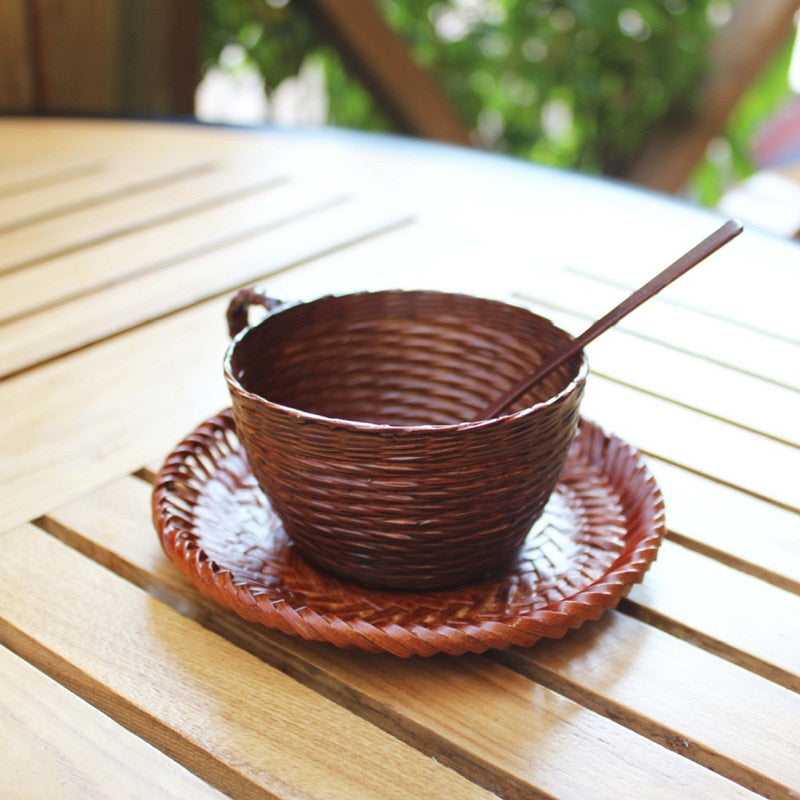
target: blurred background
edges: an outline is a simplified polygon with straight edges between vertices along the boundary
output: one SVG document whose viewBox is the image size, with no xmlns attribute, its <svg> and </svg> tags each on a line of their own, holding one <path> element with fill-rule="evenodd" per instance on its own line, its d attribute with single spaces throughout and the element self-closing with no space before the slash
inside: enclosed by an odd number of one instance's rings
<svg viewBox="0 0 800 800">
<path fill-rule="evenodd" d="M 764 216 L 763 225 L 791 234 L 800 227 L 800 191 L 790 179 L 800 159 L 800 48 L 797 35 L 797 0 L 5 0 L 0 5 L 0 110 L 7 112 L 168 116 L 237 125 L 329 125 L 402 133 L 482 148 L 541 163 L 618 177 L 711 206 L 727 205 L 741 216 Z M 769 204 L 782 203 L 785 221 Z"/>
</svg>

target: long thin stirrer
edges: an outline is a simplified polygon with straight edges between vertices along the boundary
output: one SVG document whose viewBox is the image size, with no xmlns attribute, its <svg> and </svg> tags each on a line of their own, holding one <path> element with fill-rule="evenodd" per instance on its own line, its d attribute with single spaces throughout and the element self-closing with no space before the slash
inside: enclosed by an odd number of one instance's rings
<svg viewBox="0 0 800 800">
<path fill-rule="evenodd" d="M 488 419 L 499 415 L 535 385 L 567 360 L 579 352 L 590 342 L 613 326 L 624 317 L 658 292 L 741 233 L 743 228 L 738 221 L 730 220 L 629 296 L 575 339 L 563 350 L 544 362 L 531 373 L 519 381 L 497 400 L 483 410 L 476 420 Z"/>
</svg>

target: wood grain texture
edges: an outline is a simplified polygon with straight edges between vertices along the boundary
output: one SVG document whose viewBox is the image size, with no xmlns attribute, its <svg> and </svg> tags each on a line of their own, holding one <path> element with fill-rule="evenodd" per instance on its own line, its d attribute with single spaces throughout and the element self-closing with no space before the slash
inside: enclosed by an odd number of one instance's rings
<svg viewBox="0 0 800 800">
<path fill-rule="evenodd" d="M 120 45 L 118 24 L 119 4 L 93 0 L 32 0 L 31 5 L 36 42 L 37 82 L 36 110 L 51 110 L 81 112 L 112 112 L 115 108 L 115 99 L 119 94 L 117 63 Z"/>
<path fill-rule="evenodd" d="M 356 247 L 363 240 L 384 235 L 407 222 L 389 212 L 359 203 L 348 203 L 337 197 L 322 197 L 312 205 L 308 193 L 288 191 L 258 193 L 250 204 L 235 203 L 229 213 L 238 215 L 237 224 L 226 227 L 226 233 L 205 243 L 200 229 L 207 220 L 203 215 L 175 223 L 178 231 L 160 229 L 98 245 L 96 250 L 83 250 L 58 261 L 74 261 L 88 284 L 117 271 L 132 270 L 132 274 L 77 297 L 64 296 L 63 301 L 0 325 L 0 374 L 7 375 L 216 296 L 230 293 L 244 284 L 269 280 L 269 276 L 338 250 Z M 64 273 L 65 264 L 48 261 L 43 272 L 52 273 L 49 267 L 58 266 L 58 275 L 38 296 L 30 293 L 30 278 L 41 279 L 43 275 L 27 270 L 0 279 L 15 294 L 9 297 L 8 310 L 31 301 L 36 302 L 79 282 L 72 273 Z M 115 267 L 108 268 L 109 250 L 122 253 Z M 246 216 L 256 208 L 259 215 Z M 217 226 L 202 230 L 218 231 Z M 51 335 L 42 338 L 43 329 Z"/>
<path fill-rule="evenodd" d="M 24 112 L 30 111 L 34 107 L 36 86 L 35 62 L 31 47 L 32 35 L 28 0 L 6 0 L 0 8 L 0 104 L 0 108 L 11 111 Z"/>
<path fill-rule="evenodd" d="M 797 462 L 797 449 L 736 426 L 724 420 L 709 417 L 641 392 L 633 392 L 619 385 L 596 376 L 588 387 L 582 410 L 590 418 L 603 419 L 607 427 L 645 452 L 741 489 L 796 512 L 799 504 L 794 476 Z M 658 425 L 651 424 L 658 419 Z"/>
<path fill-rule="evenodd" d="M 96 208 L 79 208 L 54 217 L 10 230 L 1 235 L 0 273 L 20 268 L 25 265 L 73 251 L 94 243 L 111 239 L 202 210 L 246 192 L 260 189 L 277 178 L 274 173 L 252 175 L 238 186 L 231 187 L 230 176 L 214 169 L 195 175 L 178 173 L 164 185 L 145 188 L 139 192 L 115 197 L 103 204 L 103 213 L 99 215 Z"/>
<path fill-rule="evenodd" d="M 3 4 L 0 29 L 0 106 L 4 111 L 44 113 L 145 114 L 192 114 L 194 93 L 199 73 L 199 4 L 194 0 L 50 0 L 9 0 Z"/>
<path fill-rule="evenodd" d="M 630 596 L 631 612 L 641 619 L 645 619 L 674 634 L 699 644 L 703 647 L 800 693 L 800 642 L 787 634 L 796 619 L 800 618 L 800 596 L 768 584 L 758 578 L 717 563 L 708 557 L 666 541 L 659 552 L 658 565 L 651 570 L 645 583 L 634 588 Z"/>
<path fill-rule="evenodd" d="M 81 762 L 84 748 L 114 757 L 116 735 L 128 740 L 119 779 L 154 755 L 159 785 L 180 795 L 187 775 L 238 796 L 382 796 L 386 782 L 401 795 L 460 797 L 483 789 L 514 797 L 791 797 L 798 789 L 798 650 L 792 637 L 798 613 L 797 472 L 798 255 L 794 244 L 748 231 L 595 343 L 583 412 L 643 451 L 664 491 L 669 538 L 653 568 L 616 611 L 553 644 L 493 656 L 397 660 L 315 644 L 246 623 L 192 589 L 162 553 L 150 517 L 150 486 L 142 480 L 197 424 L 231 403 L 222 375 L 226 307 L 235 287 L 265 281 L 273 296 L 298 300 L 369 289 L 432 288 L 532 303 L 576 331 L 720 223 L 713 214 L 615 184 L 434 143 L 337 131 L 234 130 L 200 126 L 50 118 L 0 119 L 0 270 L 0 407 L 5 415 L 0 457 L 0 640 L 28 661 L 1 713 L 13 712 L 13 744 L 49 742 L 49 764 Z M 66 693 L 65 712 L 47 730 L 47 715 Z M 358 776 L 339 770 L 350 760 Z"/>
<path fill-rule="evenodd" d="M 0 195 L 0 231 L 23 226 L 81 208 L 98 207 L 109 200 L 163 184 L 197 173 L 211 171 L 212 165 L 207 161 L 200 161 L 193 157 L 180 159 L 171 154 L 163 159 L 155 152 L 145 161 L 138 159 L 128 160 L 123 156 L 111 163 L 98 161 L 82 172 L 76 170 L 71 176 L 67 170 L 59 170 L 52 181 L 39 183 Z"/>
<path fill-rule="evenodd" d="M 200 79 L 202 30 L 202 3 L 197 0 L 123 0 L 120 4 L 120 57 L 118 62 L 120 93 L 118 105 L 122 112 L 193 116 L 195 90 Z"/>
<path fill-rule="evenodd" d="M 43 514 L 47 509 L 117 475 L 131 471 L 164 451 L 164 441 L 175 442 L 185 433 L 187 419 L 202 420 L 230 402 L 221 374 L 221 361 L 228 339 L 224 324 L 227 297 L 169 317 L 136 330 L 124 338 L 111 339 L 46 366 L 0 383 L 0 405 L 11 410 L 7 419 L 11 435 L 4 438 L 0 460 L 0 483 L 4 488 L 1 530 Z"/>
<path fill-rule="evenodd" d="M 72 158 L 61 156 L 50 156 L 18 157 L 12 153 L 7 157 L 0 161 L 0 196 L 5 204 L 6 200 L 27 192 L 51 189 L 64 181 L 68 181 L 102 172 L 104 165 L 100 159 L 90 156 Z M 9 137 L 4 137 L 7 144 Z M 12 208 L 14 202 L 12 198 L 11 203 Z"/>
<path fill-rule="evenodd" d="M 283 798 L 308 797 L 401 798 L 427 793 L 451 798 L 488 797 L 487 793 L 439 764 L 184 617 L 32 527 L 23 527 L 2 537 L 2 618 L 0 635 L 5 643 L 84 697 L 219 789 L 241 796 L 256 796 L 259 791 Z M 35 599 L 33 589 L 45 581 L 59 596 L 57 616 L 44 593 Z M 92 619 L 90 639 L 84 621 Z"/>
<path fill-rule="evenodd" d="M 755 376 L 797 393 L 800 389 L 800 380 L 792 366 L 800 350 L 800 346 L 793 339 L 794 326 L 789 319 L 783 325 L 778 317 L 771 321 L 771 326 L 780 325 L 784 330 L 770 330 L 770 323 L 759 317 L 767 311 L 755 311 L 736 321 L 720 317 L 716 308 L 693 308 L 656 298 L 647 307 L 621 324 L 618 330 L 647 343 L 655 342 L 663 347 L 687 354 L 702 362 L 740 372 L 744 378 Z M 548 313 L 561 318 L 566 327 L 578 327 L 595 313 L 601 313 L 605 302 L 613 302 L 620 292 L 619 288 L 600 285 L 595 281 L 563 272 L 555 274 L 547 272 L 537 285 L 534 293 L 525 293 L 521 296 L 535 308 L 548 309 Z M 777 285 L 784 286 L 781 276 L 775 275 Z M 786 281 L 786 288 L 793 289 L 793 281 Z M 604 344 L 600 339 L 592 349 Z M 653 358 L 653 367 L 661 363 Z"/>
<path fill-rule="evenodd" d="M 506 651 L 495 656 L 538 681 L 551 685 L 579 702 L 630 727 L 768 797 L 789 797 L 800 781 L 800 768 L 794 754 L 800 716 L 800 695 L 757 676 L 656 629 L 615 611 L 593 627 L 587 626 L 559 642 L 548 642 L 529 651 Z M 620 650 L 619 641 L 625 641 L 625 650 Z"/>
<path fill-rule="evenodd" d="M 493 782 L 509 796 L 538 796 L 537 790 L 559 797 L 580 799 L 599 791 L 610 793 L 623 784 L 653 797 L 669 797 L 690 789 L 697 796 L 750 796 L 748 792 L 677 755 L 672 754 L 565 699 L 484 658 L 465 657 L 400 660 L 309 643 L 248 624 L 197 593 L 162 555 L 149 518 L 149 484 L 127 477 L 53 513 L 42 523 L 62 540 L 170 603 L 185 614 L 280 668 L 477 781 L 488 784 Z"/>
<path fill-rule="evenodd" d="M 798 404 L 798 388 L 771 380 L 770 367 L 774 363 L 773 376 L 784 372 L 786 378 L 793 382 L 789 363 L 794 353 L 800 358 L 800 347 L 771 338 L 751 335 L 750 352 L 739 354 L 729 345 L 730 358 L 724 361 L 721 351 L 716 357 L 689 351 L 673 340 L 673 333 L 680 325 L 680 314 L 671 320 L 665 314 L 661 320 L 664 324 L 656 333 L 655 320 L 648 321 L 647 330 L 633 323 L 634 327 L 628 328 L 623 321 L 618 328 L 609 331 L 587 348 L 594 373 L 637 388 L 688 407 L 709 413 L 794 446 L 800 447 L 800 423 L 792 411 Z M 567 331 L 579 330 L 583 323 L 576 315 L 540 302 L 531 302 L 531 308 L 538 313 L 547 315 Z M 759 339 L 768 355 L 758 363 L 765 376 L 754 375 L 745 361 L 757 359 Z M 723 331 L 715 331 L 711 330 L 700 335 L 721 335 Z M 789 358 L 784 362 L 778 362 L 782 350 Z M 659 310 L 648 309 L 646 313 L 658 316 Z M 764 407 L 770 408 L 772 413 L 764 414 Z M 703 350 L 701 343 L 694 350 Z M 681 336 L 687 336 L 684 327 Z"/>
<path fill-rule="evenodd" d="M 650 458 L 648 462 L 664 495 L 669 512 L 669 523 L 672 538 L 699 552 L 712 555 L 715 559 L 800 595 L 800 553 L 797 547 L 797 515 L 790 511 L 751 497 L 732 488 L 684 471 L 661 460 Z"/>
<path fill-rule="evenodd" d="M 230 246 L 307 215 L 311 216 L 344 200 L 338 195 L 323 195 L 307 187 L 277 182 L 239 197 L 231 197 L 192 215 L 173 219 L 42 262 L 0 277 L 0 290 L 3 294 L 2 311 L 6 318 L 20 317 L 76 298 L 149 272 L 168 267 L 178 261 L 200 257 L 218 250 L 230 270 L 237 262 L 231 261 Z M 261 254 L 266 263 L 272 253 L 268 246 Z"/>
<path fill-rule="evenodd" d="M 55 797 L 71 800 L 105 796 L 167 798 L 220 798 L 224 796 L 158 750 L 131 733 L 5 648 L 0 648 L 0 677 L 3 687 L 3 707 L 0 713 L 0 744 L 3 754 L 3 768 L 0 772 L 0 793 L 5 798 L 34 798 Z"/>
</svg>

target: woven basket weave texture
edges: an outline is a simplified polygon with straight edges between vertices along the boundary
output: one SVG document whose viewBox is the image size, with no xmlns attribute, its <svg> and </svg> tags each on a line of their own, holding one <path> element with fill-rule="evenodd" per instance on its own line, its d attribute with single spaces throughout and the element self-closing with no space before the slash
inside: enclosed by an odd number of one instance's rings
<svg viewBox="0 0 800 800">
<path fill-rule="evenodd" d="M 258 481 L 297 547 L 316 566 L 367 585 L 413 589 L 441 588 L 476 579 L 497 569 L 514 556 L 555 486 L 576 429 L 587 368 L 584 357 L 575 357 L 520 400 L 507 416 L 471 423 L 483 408 L 570 338 L 548 321 L 523 308 L 491 300 L 447 293 L 390 291 L 325 297 L 311 302 L 282 306 L 233 338 L 225 369 L 239 435 Z M 231 303 L 241 324 L 241 306 L 259 299 L 250 289 L 244 300 Z"/>
<path fill-rule="evenodd" d="M 247 619 L 302 638 L 402 656 L 476 652 L 513 645 L 529 646 L 541 638 L 558 638 L 614 607 L 642 577 L 655 556 L 666 530 L 663 499 L 641 456 L 630 446 L 583 419 L 556 489 L 516 559 L 492 577 L 450 589 L 415 592 L 365 588 L 316 569 L 300 555 L 256 482 L 235 430 L 230 409 L 198 426 L 169 454 L 154 484 L 153 515 L 163 548 L 181 572 L 205 594 Z"/>
</svg>

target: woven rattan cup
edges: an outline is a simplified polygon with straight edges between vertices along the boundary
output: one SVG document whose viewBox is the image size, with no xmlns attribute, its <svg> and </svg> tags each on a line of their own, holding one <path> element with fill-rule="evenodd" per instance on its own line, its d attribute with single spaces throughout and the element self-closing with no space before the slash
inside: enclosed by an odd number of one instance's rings
<svg viewBox="0 0 800 800">
<path fill-rule="evenodd" d="M 298 304 L 278 303 L 259 290 L 247 288 L 232 298 L 228 317 L 232 338 L 224 363 L 237 431 L 257 480 L 302 556 L 318 567 L 367 586 L 430 590 L 457 585 L 493 573 L 516 554 L 555 486 L 576 429 L 588 365 L 580 352 L 519 400 L 506 415 L 486 420 L 469 421 L 550 353 L 562 347 L 571 337 L 547 320 L 523 308 L 488 299 L 429 291 L 388 291 L 329 296 Z M 250 306 L 262 305 L 271 311 L 257 325 L 247 326 Z"/>
</svg>

